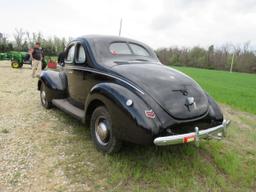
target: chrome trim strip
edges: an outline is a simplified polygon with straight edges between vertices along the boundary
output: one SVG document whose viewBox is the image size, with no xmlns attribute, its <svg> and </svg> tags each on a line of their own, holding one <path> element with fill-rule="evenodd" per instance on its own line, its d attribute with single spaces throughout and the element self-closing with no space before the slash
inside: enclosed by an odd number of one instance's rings
<svg viewBox="0 0 256 192">
<path fill-rule="evenodd" d="M 154 144 L 159 146 L 170 145 L 183 143 L 187 143 L 183 141 L 186 138 L 193 138 L 193 140 L 198 147 L 199 143 L 199 139 L 203 138 L 207 138 L 222 139 L 226 134 L 226 129 L 229 124 L 230 124 L 230 120 L 223 120 L 223 122 L 221 125 L 204 130 L 199 131 L 197 126 L 196 128 L 195 126 L 195 132 L 193 132 L 185 134 L 174 135 L 172 136 L 158 137 L 154 139 Z M 218 133 L 221 133 L 221 136 L 219 136 Z M 214 136 L 214 135 L 218 135 L 218 136 Z"/>
<path fill-rule="evenodd" d="M 126 84 L 133 88 L 139 92 L 143 95 L 144 95 L 144 92 L 135 86 L 125 80 L 122 79 L 116 76 L 102 72 L 99 72 L 99 71 L 82 67 L 77 67 L 73 66 L 75 67 L 70 66 L 66 67 L 65 65 L 65 68 L 69 69 L 80 70 L 90 72 L 99 74 L 107 76 L 118 80 L 121 81 Z"/>
</svg>

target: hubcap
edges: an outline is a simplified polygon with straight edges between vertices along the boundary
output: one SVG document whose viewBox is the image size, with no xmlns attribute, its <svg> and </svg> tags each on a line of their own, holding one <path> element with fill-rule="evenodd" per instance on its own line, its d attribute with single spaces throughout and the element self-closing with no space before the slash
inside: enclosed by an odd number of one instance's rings
<svg viewBox="0 0 256 192">
<path fill-rule="evenodd" d="M 13 63 L 13 65 L 16 69 L 19 65 L 18 63 Z"/>
<path fill-rule="evenodd" d="M 41 93 L 41 99 L 43 104 L 45 105 L 46 103 L 46 94 L 44 90 L 42 90 Z"/>
<path fill-rule="evenodd" d="M 107 145 L 109 141 L 109 137 L 110 135 L 107 121 L 106 119 L 102 117 L 98 117 L 95 122 L 95 132 L 96 138 L 101 145 Z"/>
</svg>

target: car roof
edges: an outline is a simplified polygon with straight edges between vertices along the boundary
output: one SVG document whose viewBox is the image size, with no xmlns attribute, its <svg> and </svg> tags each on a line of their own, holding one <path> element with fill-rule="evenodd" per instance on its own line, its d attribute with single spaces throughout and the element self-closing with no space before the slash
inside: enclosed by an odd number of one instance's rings
<svg viewBox="0 0 256 192">
<path fill-rule="evenodd" d="M 144 46 L 149 48 L 149 46 L 139 41 L 129 38 L 117 36 L 105 35 L 85 35 L 80 37 L 76 38 L 78 39 L 81 39 L 89 41 L 102 41 L 109 42 L 120 41 L 131 42 L 143 45 Z"/>
<path fill-rule="evenodd" d="M 152 59 L 158 61 L 157 57 L 154 52 L 152 48 L 151 48 L 147 45 L 139 41 L 124 37 L 117 36 L 101 35 L 83 35 L 85 36 L 81 36 L 73 40 L 73 42 L 78 41 L 83 41 L 88 43 L 92 52 L 94 57 L 99 60 L 96 61 L 99 63 L 105 64 L 103 63 L 105 62 L 100 59 L 104 58 L 106 62 L 106 58 L 110 59 L 111 60 L 109 56 L 110 52 L 109 51 L 109 44 L 116 42 L 123 42 L 134 43 L 142 46 L 148 50 Z M 111 62 L 109 63 L 113 64 L 113 62 Z M 133 55 L 132 55 L 130 56 L 135 56 Z"/>
</svg>

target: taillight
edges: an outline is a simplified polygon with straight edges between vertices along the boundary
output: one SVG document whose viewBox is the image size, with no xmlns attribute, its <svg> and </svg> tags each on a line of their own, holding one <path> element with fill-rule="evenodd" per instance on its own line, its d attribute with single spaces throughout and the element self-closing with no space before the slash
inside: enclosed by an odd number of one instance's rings
<svg viewBox="0 0 256 192">
<path fill-rule="evenodd" d="M 155 114 L 153 110 L 152 109 L 150 110 L 145 110 L 145 113 L 146 117 L 153 119 L 155 118 Z"/>
</svg>

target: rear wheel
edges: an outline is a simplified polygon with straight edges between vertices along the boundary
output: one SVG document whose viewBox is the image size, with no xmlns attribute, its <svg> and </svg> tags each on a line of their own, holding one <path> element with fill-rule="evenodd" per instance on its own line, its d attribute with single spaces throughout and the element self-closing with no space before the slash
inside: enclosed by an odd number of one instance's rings
<svg viewBox="0 0 256 192">
<path fill-rule="evenodd" d="M 119 151 L 121 147 L 122 142 L 118 139 L 115 136 L 112 129 L 112 123 L 110 115 L 105 106 L 100 106 L 95 109 L 92 115 L 90 125 L 90 129 L 92 138 L 95 145 L 97 149 L 105 153 L 111 154 Z"/>
<path fill-rule="evenodd" d="M 47 97 L 47 93 L 46 88 L 44 83 L 42 83 L 40 89 L 40 97 L 41 103 L 44 108 L 49 109 L 53 106 L 52 105 L 51 101 L 48 101 Z"/>
<path fill-rule="evenodd" d="M 20 68 L 23 66 L 21 65 L 16 61 L 14 59 L 11 63 L 12 68 L 16 68 L 14 69 Z"/>
</svg>

